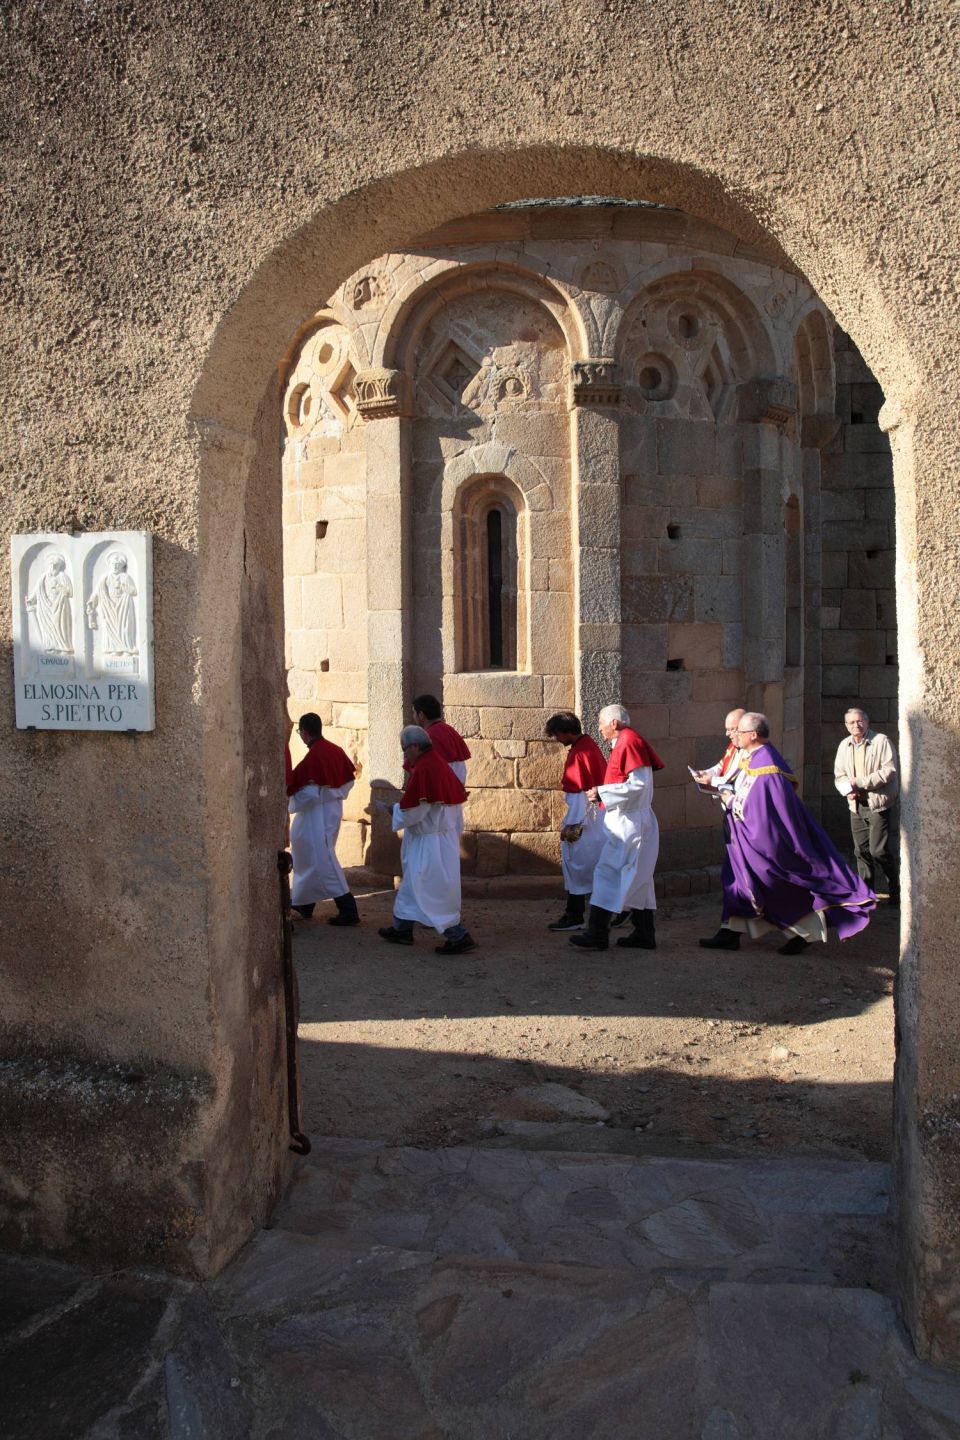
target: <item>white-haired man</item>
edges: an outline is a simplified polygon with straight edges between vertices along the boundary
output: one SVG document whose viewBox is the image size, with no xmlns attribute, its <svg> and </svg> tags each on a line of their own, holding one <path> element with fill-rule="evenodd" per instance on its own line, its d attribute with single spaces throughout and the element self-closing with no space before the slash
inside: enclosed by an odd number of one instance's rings
<svg viewBox="0 0 960 1440">
<path fill-rule="evenodd" d="M 392 943 L 412 946 L 415 923 L 434 928 L 445 940 L 435 951 L 442 955 L 460 954 L 476 949 L 476 943 L 460 922 L 461 886 L 459 849 L 462 809 L 468 794 L 448 763 L 434 751 L 428 732 L 419 726 L 406 726 L 401 733 L 400 742 L 408 775 L 403 796 L 393 807 L 392 829 L 403 832 L 401 852 L 402 880 L 394 901 L 394 924 L 379 929 L 379 936 Z"/>
<path fill-rule="evenodd" d="M 890 823 L 893 804 L 899 789 L 897 758 L 894 747 L 886 736 L 871 730 L 867 712 L 859 707 L 851 707 L 845 712 L 844 721 L 848 735 L 839 745 L 835 762 L 835 786 L 847 800 L 858 874 L 876 891 L 879 870 L 885 875 L 890 906 L 900 906 L 899 868 L 895 849 L 891 846 Z"/>
<path fill-rule="evenodd" d="M 616 941 L 619 947 L 655 949 L 655 896 L 653 876 L 659 849 L 659 828 L 652 808 L 653 772 L 663 768 L 663 763 L 643 738 L 630 725 L 630 715 L 622 705 L 610 705 L 600 711 L 597 724 L 602 738 L 612 746 L 603 783 L 587 792 L 587 799 L 603 803 L 606 839 L 595 868 L 587 929 L 569 939 L 572 945 L 589 950 L 607 950 L 609 943 L 609 930 L 612 917 L 629 909 L 633 923 L 632 933 Z"/>
</svg>

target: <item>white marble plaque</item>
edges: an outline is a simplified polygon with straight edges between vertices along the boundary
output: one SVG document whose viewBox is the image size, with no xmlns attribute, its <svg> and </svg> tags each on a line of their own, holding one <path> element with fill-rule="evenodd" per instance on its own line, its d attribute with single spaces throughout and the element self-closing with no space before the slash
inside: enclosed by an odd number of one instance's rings
<svg viewBox="0 0 960 1440">
<path fill-rule="evenodd" d="M 40 729 L 146 731 L 154 729 L 152 590 L 152 538 L 148 532 L 115 531 L 63 535 L 42 533 L 11 536 L 16 727 Z"/>
</svg>

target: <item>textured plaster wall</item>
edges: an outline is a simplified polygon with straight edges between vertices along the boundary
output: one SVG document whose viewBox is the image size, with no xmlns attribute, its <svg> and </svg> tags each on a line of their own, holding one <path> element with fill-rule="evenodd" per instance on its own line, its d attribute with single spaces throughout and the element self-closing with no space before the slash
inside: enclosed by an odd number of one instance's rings
<svg viewBox="0 0 960 1440">
<path fill-rule="evenodd" d="M 771 234 L 849 332 L 885 393 L 897 484 L 897 578 L 909 891 L 899 1012 L 898 1117 L 906 1315 L 925 1354 L 960 1360 L 956 1247 L 960 1186 L 955 947 L 958 919 L 956 816 L 960 803 L 956 510 L 960 463 L 960 363 L 956 347 L 958 18 L 950 2 L 777 6 L 748 0 L 647 4 L 350 3 L 218 10 L 203 4 L 45 4 L 8 12 L 1 65 L 10 201 L 3 217 L 5 406 L 0 422 L 5 530 L 111 525 L 151 528 L 156 536 L 158 732 L 152 737 L 25 736 L 13 732 L 9 666 L 0 675 L 4 901 L 18 922 L 4 931 L 4 1006 L 13 1050 L 57 1048 L 104 1057 L 136 1055 L 230 1086 L 235 1049 L 247 1045 L 241 990 L 256 967 L 245 929 L 255 898 L 244 886 L 222 932 L 206 922 L 225 909 L 219 853 L 242 845 L 248 786 L 267 774 L 282 731 L 246 733 L 241 699 L 244 557 L 263 537 L 244 526 L 247 487 L 279 484 L 278 468 L 251 448 L 255 417 L 288 340 L 348 273 L 427 227 L 514 197 L 592 192 L 655 199 L 712 219 L 756 245 Z M 201 1232 L 212 1234 L 214 1214 L 234 1243 L 262 1210 L 277 1168 L 275 1151 L 237 1191 L 222 1182 L 195 1203 Z M 207 1103 L 200 1131 L 181 1115 L 172 1147 L 181 1186 L 195 1136 L 249 1153 L 253 1131 L 276 1120 L 274 1091 L 264 1108 L 232 1120 Z M 85 1234 L 107 1252 L 117 1194 L 105 1190 Z M 24 1234 L 37 1236 L 50 1212 L 26 1196 Z M 10 644 L 5 550 L 0 623 Z M 150 1167 L 138 1167 L 124 1197 L 147 1188 Z M 93 862 L 106 808 L 109 858 Z M 67 1232 L 83 1224 L 67 1205 Z"/>
</svg>

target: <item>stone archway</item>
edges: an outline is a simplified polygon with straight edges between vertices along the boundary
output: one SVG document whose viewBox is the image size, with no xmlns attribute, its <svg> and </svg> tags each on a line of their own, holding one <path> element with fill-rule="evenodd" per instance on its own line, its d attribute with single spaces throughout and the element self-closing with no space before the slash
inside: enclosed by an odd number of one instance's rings
<svg viewBox="0 0 960 1440">
<path fill-rule="evenodd" d="M 924 1083 L 919 1044 L 927 1023 L 918 1003 L 918 936 L 939 923 L 925 902 L 929 890 L 915 883 L 906 936 L 899 1019 L 898 1144 L 906 1308 L 918 1339 L 933 1354 L 950 1352 L 949 1325 L 934 1273 L 940 1274 L 942 1245 L 933 1238 L 940 1233 L 936 1197 L 953 1193 L 949 1162 L 937 1163 L 942 1141 L 936 1135 L 931 1153 L 916 1122 L 918 1090 Z M 855 315 L 840 281 L 823 273 L 821 293 L 853 335 L 885 384 L 896 459 L 901 543 L 901 610 L 905 651 L 912 651 L 915 663 L 904 667 L 901 700 L 907 719 L 904 747 L 907 873 L 917 875 L 921 841 L 916 824 L 920 791 L 916 762 L 920 747 L 936 752 L 945 741 L 921 721 L 929 679 L 920 666 L 918 586 L 923 576 L 907 571 L 912 556 L 915 456 L 926 448 L 920 408 L 914 409 L 913 363 L 881 353 L 891 327 L 876 296 Z M 323 236 L 337 231 L 340 252 L 358 202 L 354 199 L 316 219 L 308 240 L 302 233 L 257 277 L 222 330 L 194 398 L 194 421 L 207 440 L 206 470 L 222 462 L 222 434 L 241 423 L 236 388 L 228 395 L 217 378 L 238 364 L 236 346 L 251 329 L 267 321 L 279 354 L 318 289 L 339 277 L 313 264 L 304 266 L 305 257 L 324 253 Z M 621 191 L 631 191 L 619 161 L 602 151 L 544 155 L 521 152 L 507 157 L 483 156 L 471 168 L 471 198 L 494 204 L 548 184 L 569 193 L 598 191 L 615 174 Z M 746 216 L 718 197 L 714 181 L 656 165 L 644 178 L 661 201 L 669 200 L 740 225 L 754 242 L 764 242 Z M 389 214 L 392 207 L 409 214 L 427 181 L 423 171 L 387 182 L 378 234 L 382 236 L 393 220 L 400 238 L 410 223 Z M 431 170 L 429 181 L 431 219 L 449 219 L 461 209 L 456 190 L 443 188 L 452 160 Z M 781 237 L 794 259 L 809 275 L 821 269 L 812 250 L 790 235 Z M 260 493 L 273 463 L 266 454 L 247 468 L 247 494 Z M 366 243 L 358 230 L 355 257 L 361 260 Z M 378 187 L 374 186 L 364 204 L 379 206 Z M 277 278 L 284 274 L 292 280 L 277 296 Z M 209 397 L 218 391 L 223 403 L 213 407 Z M 925 965 L 934 965 L 933 950 L 926 949 Z M 942 1036 L 933 1043 L 942 1054 Z M 269 297 L 269 318 L 262 308 Z"/>
<path fill-rule="evenodd" d="M 653 200 L 717 222 L 758 254 L 786 251 L 853 336 L 886 392 L 897 467 L 908 876 L 899 1102 L 907 1314 L 926 1353 L 955 1358 L 956 1063 L 951 962 L 956 927 L 952 787 L 960 727 L 955 686 L 957 545 L 945 518 L 956 514 L 956 367 L 953 361 L 951 131 L 937 119 L 958 91 L 946 2 L 909 17 L 890 5 L 812 31 L 805 14 L 691 1 L 670 12 L 615 3 L 587 26 L 552 3 L 538 26 L 517 6 L 490 25 L 486 7 L 465 7 L 453 26 L 435 10 L 403 6 L 404 24 L 386 25 L 378 7 L 217 16 L 196 9 L 130 26 L 99 10 L 78 27 L 51 25 L 35 3 L 18 15 L 9 95 L 29 212 L 15 215 L 19 305 L 8 320 L 19 421 L 3 431 L 10 468 L 25 481 L 2 500 L 12 529 L 141 525 L 157 535 L 163 612 L 158 632 L 159 729 L 150 742 L 82 747 L 68 737 L 4 736 L 10 900 L 20 923 L 3 1000 L 13 1056 L 67 1052 L 115 1066 L 135 1058 L 163 1080 L 164 1106 L 134 1105 L 111 1069 L 100 1088 L 36 1087 L 15 1070 L 10 1114 L 17 1120 L 12 1234 L 71 1253 L 148 1253 L 181 1265 L 213 1269 L 267 1211 L 282 1172 L 277 1066 L 276 926 L 270 921 L 279 721 L 271 718 L 279 591 L 274 381 L 277 358 L 323 294 L 373 256 L 425 227 L 514 198 L 594 192 Z M 62 799 L 99 816 L 105 775 L 112 787 L 108 852 L 62 826 Z M 65 1155 L 61 1136 L 83 1131 L 88 1145 Z M 122 1239 L 103 1221 L 127 1213 Z"/>
</svg>

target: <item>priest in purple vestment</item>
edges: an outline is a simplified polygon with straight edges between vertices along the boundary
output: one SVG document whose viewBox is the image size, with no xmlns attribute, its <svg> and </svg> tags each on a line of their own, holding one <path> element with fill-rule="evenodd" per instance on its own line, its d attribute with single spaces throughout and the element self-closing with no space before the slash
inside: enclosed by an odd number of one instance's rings
<svg viewBox="0 0 960 1440">
<path fill-rule="evenodd" d="M 743 714 L 736 737 L 741 750 L 739 782 L 727 803 L 729 838 L 722 876 L 724 899 L 721 928 L 714 936 L 699 942 L 705 948 L 739 950 L 741 934 L 753 939 L 773 929 L 787 932 L 790 937 L 779 953 L 798 954 L 812 941 L 826 941 L 830 927 L 844 940 L 868 925 L 876 896 L 851 869 L 796 793 L 796 782 L 786 761 L 770 743 L 767 717 L 754 711 Z"/>
</svg>

